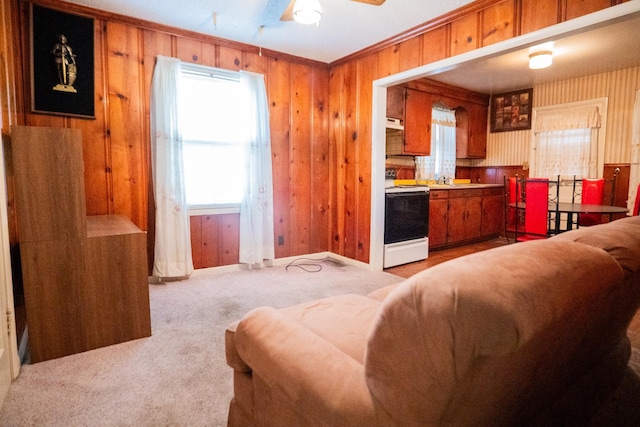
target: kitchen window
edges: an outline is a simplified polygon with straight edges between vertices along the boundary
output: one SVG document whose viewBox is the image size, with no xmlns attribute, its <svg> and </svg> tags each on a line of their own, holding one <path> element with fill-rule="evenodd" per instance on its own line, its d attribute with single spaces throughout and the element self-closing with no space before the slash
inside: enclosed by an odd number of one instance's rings
<svg viewBox="0 0 640 427">
<path fill-rule="evenodd" d="M 431 156 L 416 156 L 416 179 L 431 179 L 438 180 L 442 178 L 452 178 L 455 176 L 456 154 L 456 122 L 455 111 L 447 108 L 432 108 Z"/>
<path fill-rule="evenodd" d="M 191 209 L 238 207 L 246 184 L 245 174 L 246 148 L 249 131 L 246 121 L 246 107 L 241 100 L 246 99 L 243 95 L 239 78 L 234 75 L 214 75 L 195 70 L 183 64 L 180 81 L 178 105 L 180 125 L 184 145 L 183 156 L 187 202 Z"/>
</svg>

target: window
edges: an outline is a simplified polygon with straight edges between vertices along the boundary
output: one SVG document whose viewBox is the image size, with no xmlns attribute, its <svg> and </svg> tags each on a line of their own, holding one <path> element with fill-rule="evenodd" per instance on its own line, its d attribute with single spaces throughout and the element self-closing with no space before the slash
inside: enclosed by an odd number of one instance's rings
<svg viewBox="0 0 640 427">
<path fill-rule="evenodd" d="M 244 167 L 246 156 L 247 127 L 245 97 L 239 78 L 232 76 L 217 76 L 197 70 L 183 64 L 179 89 L 178 110 L 184 148 L 183 155 L 187 203 L 193 208 L 234 206 L 240 203 L 245 186 Z"/>
<path fill-rule="evenodd" d="M 534 130 L 530 156 L 531 168 L 530 176 L 553 179 L 560 175 L 562 179 L 601 177 L 603 172 L 604 142 L 607 103 L 605 98 L 593 100 L 538 108 L 534 110 L 533 125 Z"/>
<path fill-rule="evenodd" d="M 416 165 L 417 179 L 433 179 L 437 180 L 443 177 L 452 179 L 455 175 L 456 153 L 456 122 L 455 111 L 441 108 L 433 108 L 432 113 L 431 142 L 431 156 L 416 156 Z"/>
</svg>

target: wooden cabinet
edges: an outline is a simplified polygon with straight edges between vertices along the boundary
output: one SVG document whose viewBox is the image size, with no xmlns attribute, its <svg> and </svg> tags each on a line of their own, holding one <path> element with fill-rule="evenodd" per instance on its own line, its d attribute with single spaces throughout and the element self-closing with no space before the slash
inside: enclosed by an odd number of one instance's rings
<svg viewBox="0 0 640 427">
<path fill-rule="evenodd" d="M 431 190 L 429 220 L 429 248 L 434 249 L 448 247 L 476 241 L 484 240 L 498 236 L 502 230 L 504 218 L 503 199 L 503 187 L 487 187 L 485 188 L 459 189 L 446 190 L 442 189 Z"/>
<path fill-rule="evenodd" d="M 387 104 L 386 115 L 388 118 L 392 118 L 399 119 L 404 121 L 405 115 L 405 88 L 402 86 L 395 86 L 387 88 Z"/>
<path fill-rule="evenodd" d="M 406 88 L 405 106 L 404 141 L 403 154 L 425 156 L 430 155 L 431 141 L 431 125 L 433 102 L 433 95 L 422 91 Z"/>
<path fill-rule="evenodd" d="M 448 206 L 449 201 L 448 200 L 449 190 L 432 190 L 430 193 L 429 216 L 429 247 L 438 247 L 446 245 L 447 241 Z"/>
<path fill-rule="evenodd" d="M 467 103 L 456 108 L 456 158 L 486 158 L 488 111 L 488 106 L 472 103 Z"/>
<path fill-rule="evenodd" d="M 504 188 L 488 188 L 483 190 L 482 203 L 482 213 L 481 236 L 492 236 L 499 235 L 502 231 L 504 227 L 504 217 L 505 213 L 504 196 Z"/>
<path fill-rule="evenodd" d="M 128 219 L 119 215 L 86 216 L 83 172 L 82 137 L 79 129 L 12 126 L 12 149 L 23 282 L 28 329 L 31 362 L 38 362 L 151 335 L 146 249 L 146 234 L 140 230 Z"/>
<path fill-rule="evenodd" d="M 482 209 L 482 189 L 472 190 L 450 190 L 449 199 L 448 226 L 448 236 L 447 234 L 448 243 L 453 243 L 477 239 L 480 235 L 481 231 Z"/>
</svg>

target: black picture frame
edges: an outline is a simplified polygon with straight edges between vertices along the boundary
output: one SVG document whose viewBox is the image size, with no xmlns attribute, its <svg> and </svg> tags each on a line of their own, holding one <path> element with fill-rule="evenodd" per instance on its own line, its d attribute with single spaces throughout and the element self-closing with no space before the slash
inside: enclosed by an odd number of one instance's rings
<svg viewBox="0 0 640 427">
<path fill-rule="evenodd" d="M 71 14 L 31 4 L 30 13 L 31 55 L 31 112 L 95 119 L 94 60 L 94 22 L 92 18 Z M 54 50 L 60 42 L 60 35 L 65 35 L 67 44 L 72 50 L 76 67 L 75 80 L 65 78 L 63 85 L 58 70 L 58 64 Z"/>
<path fill-rule="evenodd" d="M 531 129 L 532 112 L 532 97 L 533 89 L 529 88 L 495 95 L 491 96 L 490 113 L 490 129 L 491 133 L 520 130 L 527 130 Z"/>
</svg>

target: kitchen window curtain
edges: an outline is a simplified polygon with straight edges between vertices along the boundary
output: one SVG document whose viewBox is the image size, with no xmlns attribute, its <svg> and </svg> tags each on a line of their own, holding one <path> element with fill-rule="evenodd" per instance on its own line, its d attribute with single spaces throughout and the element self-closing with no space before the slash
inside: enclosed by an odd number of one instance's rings
<svg viewBox="0 0 640 427">
<path fill-rule="evenodd" d="M 565 179 L 589 177 L 593 178 L 598 176 L 598 129 L 600 125 L 600 115 L 597 106 L 562 108 L 536 113 L 534 133 L 535 137 L 532 149 L 532 176 L 554 179 L 559 175 Z"/>
<path fill-rule="evenodd" d="M 153 181 L 156 209 L 153 276 L 161 278 L 177 278 L 190 276 L 194 269 L 192 260 L 189 219 L 189 208 L 186 202 L 183 165 L 183 144 L 178 122 L 178 98 L 181 68 L 180 59 L 158 56 L 152 80 L 150 127 Z"/>
<path fill-rule="evenodd" d="M 247 110 L 249 127 L 253 131 L 248 142 L 248 151 L 246 168 L 247 184 L 240 207 L 240 242 L 239 247 L 240 255 L 239 262 L 245 264 L 251 268 L 260 267 L 263 262 L 275 259 L 274 248 L 272 162 L 271 153 L 268 104 L 263 75 L 244 71 L 240 71 L 241 82 L 249 99 Z"/>
<path fill-rule="evenodd" d="M 417 174 L 416 179 L 433 179 L 437 180 L 443 177 L 452 179 L 455 175 L 456 151 L 456 122 L 455 111 L 451 110 L 445 110 L 436 107 L 432 111 L 431 156 L 416 156 L 416 168 Z"/>
</svg>

